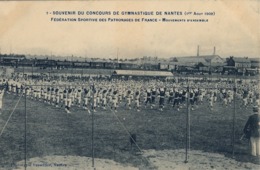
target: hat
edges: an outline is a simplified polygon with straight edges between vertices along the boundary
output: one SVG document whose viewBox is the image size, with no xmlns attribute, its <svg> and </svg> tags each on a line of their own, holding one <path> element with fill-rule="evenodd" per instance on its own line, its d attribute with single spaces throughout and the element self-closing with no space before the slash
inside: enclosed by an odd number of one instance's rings
<svg viewBox="0 0 260 170">
<path fill-rule="evenodd" d="M 258 112 L 259 111 L 258 106 L 253 106 L 253 112 Z"/>
</svg>

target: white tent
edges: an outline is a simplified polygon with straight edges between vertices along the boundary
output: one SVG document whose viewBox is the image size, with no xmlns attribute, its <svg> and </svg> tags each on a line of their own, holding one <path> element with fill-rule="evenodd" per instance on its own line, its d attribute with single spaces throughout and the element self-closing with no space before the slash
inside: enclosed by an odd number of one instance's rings
<svg viewBox="0 0 260 170">
<path fill-rule="evenodd" d="M 161 77 L 171 77 L 174 75 L 170 72 L 164 71 L 151 71 L 135 70 L 115 70 L 113 73 L 113 75 L 128 76 L 146 76 Z"/>
</svg>

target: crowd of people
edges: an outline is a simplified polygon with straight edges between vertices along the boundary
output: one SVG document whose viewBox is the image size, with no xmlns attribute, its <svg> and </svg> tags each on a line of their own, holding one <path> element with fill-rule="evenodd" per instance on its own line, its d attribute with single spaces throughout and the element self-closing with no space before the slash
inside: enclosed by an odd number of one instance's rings
<svg viewBox="0 0 260 170">
<path fill-rule="evenodd" d="M 25 95 L 29 98 L 50 104 L 55 106 L 64 108 L 67 113 L 71 113 L 73 107 L 79 107 L 86 110 L 95 112 L 99 109 L 105 109 L 110 108 L 116 112 L 118 107 L 122 107 L 125 109 L 134 109 L 138 112 L 142 109 L 149 107 L 153 109 L 158 109 L 162 112 L 165 107 L 171 107 L 175 110 L 178 111 L 189 104 L 192 110 L 203 103 L 207 103 L 208 107 L 212 110 L 217 102 L 227 107 L 229 105 L 233 102 L 235 97 L 239 100 L 244 107 L 256 105 L 259 105 L 259 85 L 257 81 L 252 81 L 248 82 L 244 81 L 235 82 L 225 81 L 206 81 L 199 79 L 186 79 L 170 81 L 165 81 L 152 79 L 148 81 L 138 80 L 109 79 L 105 80 L 92 79 L 81 81 L 40 80 L 16 78 L 10 79 L 1 78 L 0 81 L 1 90 L 0 95 L 0 110 L 2 107 L 2 101 L 4 92 L 16 95 Z"/>
<path fill-rule="evenodd" d="M 41 80 L 17 78 L 10 79 L 0 78 L 0 115 L 3 105 L 3 99 L 5 94 L 9 95 L 26 96 L 26 98 L 51 105 L 54 107 L 59 107 L 63 109 L 68 113 L 73 112 L 73 108 L 77 107 L 86 110 L 90 113 L 102 110 L 110 109 L 117 113 L 117 108 L 128 109 L 134 109 L 138 112 L 147 108 L 156 109 L 162 111 L 167 107 L 173 110 L 177 111 L 188 106 L 193 110 L 202 104 L 207 105 L 209 109 L 213 110 L 216 104 L 226 107 L 230 106 L 234 101 L 239 102 L 239 107 L 253 107 L 255 114 L 250 116 L 244 128 L 244 133 L 250 141 L 251 155 L 256 156 L 260 156 L 260 139 L 259 94 L 260 88 L 258 80 L 246 80 L 232 81 L 223 79 L 217 80 L 206 81 L 202 79 L 182 78 L 176 79 L 171 81 L 154 79 L 138 80 L 108 79 L 94 79 L 70 81 L 52 80 Z"/>
</svg>

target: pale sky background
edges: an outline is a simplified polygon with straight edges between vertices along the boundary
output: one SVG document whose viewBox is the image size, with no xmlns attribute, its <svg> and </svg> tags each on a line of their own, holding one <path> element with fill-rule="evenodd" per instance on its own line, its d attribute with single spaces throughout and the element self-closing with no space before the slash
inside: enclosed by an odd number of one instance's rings
<svg viewBox="0 0 260 170">
<path fill-rule="evenodd" d="M 183 56 L 196 55 L 197 51 L 197 45 L 200 45 L 200 55 L 213 54 L 213 47 L 216 46 L 216 53 L 222 57 L 237 56 L 260 57 L 260 1 L 256 0 L 246 0 L 240 1 L 234 0 L 226 1 L 218 0 L 214 1 L 206 0 L 189 0 L 179 1 L 115 1 L 61 2 L 29 2 L 8 2 L 4 1 L 0 2 L 0 45 L 1 53 L 10 53 L 10 52 L 23 54 L 70 55 L 105 58 L 115 58 L 117 54 L 117 48 L 119 49 L 118 58 L 133 58 L 145 56 L 155 56 L 155 52 L 159 58 L 167 58 L 177 56 Z M 209 23 L 126 23 L 62 22 L 50 22 L 51 15 L 46 15 L 46 11 L 59 11 L 57 10 L 81 11 L 113 11 L 117 10 L 122 11 L 176 11 L 209 12 L 214 11 L 216 15 L 213 17 L 188 17 L 184 15 L 178 17 L 174 16 L 170 16 L 166 18 L 209 18 Z M 117 17 L 115 16 L 104 16 L 107 17 Z M 163 18 L 157 16 L 150 17 Z"/>
</svg>

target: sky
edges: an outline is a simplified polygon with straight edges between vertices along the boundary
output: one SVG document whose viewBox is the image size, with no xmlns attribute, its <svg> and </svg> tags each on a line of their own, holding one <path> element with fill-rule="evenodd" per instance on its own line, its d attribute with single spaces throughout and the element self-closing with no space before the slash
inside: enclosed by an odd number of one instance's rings
<svg viewBox="0 0 260 170">
<path fill-rule="evenodd" d="M 157 56 L 160 58 L 166 58 L 178 56 L 192 56 L 197 54 L 197 46 L 200 45 L 200 55 L 208 55 L 213 54 L 213 48 L 216 47 L 216 53 L 222 57 L 236 56 L 241 57 L 245 56 L 250 57 L 260 57 L 260 1 L 254 0 L 229 1 L 217 0 L 195 0 L 155 1 L 126 1 L 89 1 L 85 2 L 79 1 L 47 2 L 37 1 L 38 2 L 28 1 L 23 2 L 15 1 L 0 1 L 0 52 L 5 53 L 51 55 L 65 56 L 70 55 L 85 57 L 102 58 L 133 58 L 147 56 Z M 179 16 L 167 16 L 169 18 L 184 19 L 195 18 L 193 19 L 204 18 L 209 19 L 208 23 L 166 22 L 151 22 L 127 23 L 105 22 L 51 22 L 50 17 L 65 17 L 45 14 L 53 11 L 142 11 L 159 11 L 204 12 L 214 12 L 215 16 L 187 16 L 183 15 Z M 148 16 L 148 18 L 162 18 L 166 16 Z M 119 18 L 124 16 L 110 16 L 101 16 L 102 17 Z M 91 16 L 84 15 L 85 18 L 94 17 L 100 16 Z M 134 16 L 137 18 L 142 18 L 142 16 Z"/>
</svg>

